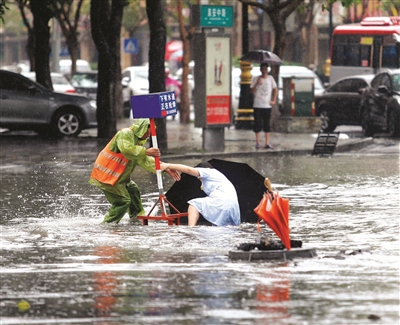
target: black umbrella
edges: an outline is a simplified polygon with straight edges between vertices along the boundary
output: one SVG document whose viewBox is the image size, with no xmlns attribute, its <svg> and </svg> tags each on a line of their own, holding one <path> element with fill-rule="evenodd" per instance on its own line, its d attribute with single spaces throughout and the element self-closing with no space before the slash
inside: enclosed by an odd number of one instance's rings
<svg viewBox="0 0 400 325">
<path fill-rule="evenodd" d="M 254 50 L 256 51 L 251 51 L 244 54 L 240 59 L 241 61 L 258 63 L 262 63 L 264 62 L 273 65 L 278 65 L 282 63 L 281 59 L 275 54 L 271 52 L 264 50 Z"/>
<path fill-rule="evenodd" d="M 254 209 L 260 202 L 266 189 L 264 183 L 265 177 L 260 174 L 248 165 L 249 164 L 216 159 L 212 159 L 207 161 L 216 169 L 223 173 L 232 183 L 235 187 L 238 197 L 241 215 L 241 222 L 256 223 L 259 217 L 255 214 Z M 168 201 L 181 212 L 186 212 L 188 207 L 187 201 L 194 198 L 207 196 L 200 188 L 201 183 L 197 178 L 183 173 L 180 182 L 175 182 L 165 195 Z M 198 224 L 203 224 L 207 221 L 203 218 L 199 220 Z M 170 206 L 170 214 L 178 212 Z M 187 222 L 187 218 L 182 218 L 181 221 L 183 223 Z"/>
</svg>

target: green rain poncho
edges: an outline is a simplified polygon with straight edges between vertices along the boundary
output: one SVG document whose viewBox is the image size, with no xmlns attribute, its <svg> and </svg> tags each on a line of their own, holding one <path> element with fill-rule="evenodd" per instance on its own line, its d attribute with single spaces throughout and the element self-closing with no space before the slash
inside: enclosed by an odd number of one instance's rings
<svg viewBox="0 0 400 325">
<path fill-rule="evenodd" d="M 129 160 L 125 170 L 120 177 L 115 185 L 111 185 L 100 182 L 93 178 L 89 178 L 89 183 L 102 189 L 108 200 L 112 205 L 108 213 L 102 222 L 119 222 L 127 211 L 131 219 L 139 215 L 143 215 L 144 213 L 139 189 L 135 183 L 130 179 L 130 175 L 136 167 L 138 165 L 150 172 L 155 173 L 155 161 L 153 157 L 146 155 L 146 149 L 143 145 L 147 140 L 139 140 L 147 131 L 150 125 L 149 119 L 137 119 L 130 128 L 123 129 L 117 133 L 111 142 L 110 147 L 111 151 L 121 153 Z"/>
</svg>

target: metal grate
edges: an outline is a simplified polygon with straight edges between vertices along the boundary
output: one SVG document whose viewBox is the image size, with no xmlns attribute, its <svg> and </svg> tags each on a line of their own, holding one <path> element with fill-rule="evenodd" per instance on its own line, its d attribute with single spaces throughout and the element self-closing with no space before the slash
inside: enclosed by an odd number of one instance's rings
<svg viewBox="0 0 400 325">
<path fill-rule="evenodd" d="M 318 135 L 317 139 L 314 145 L 314 149 L 313 150 L 312 155 L 331 155 L 334 153 L 339 138 L 340 132 L 335 132 L 325 133 L 319 132 Z"/>
</svg>

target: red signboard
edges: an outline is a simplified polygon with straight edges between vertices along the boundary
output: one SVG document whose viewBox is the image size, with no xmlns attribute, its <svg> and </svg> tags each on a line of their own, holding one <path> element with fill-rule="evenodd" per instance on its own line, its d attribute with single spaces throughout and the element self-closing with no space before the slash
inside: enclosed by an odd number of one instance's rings
<svg viewBox="0 0 400 325">
<path fill-rule="evenodd" d="M 206 116 L 207 124 L 229 124 L 231 121 L 231 109 L 230 96 L 218 95 L 207 95 L 206 112 Z"/>
</svg>

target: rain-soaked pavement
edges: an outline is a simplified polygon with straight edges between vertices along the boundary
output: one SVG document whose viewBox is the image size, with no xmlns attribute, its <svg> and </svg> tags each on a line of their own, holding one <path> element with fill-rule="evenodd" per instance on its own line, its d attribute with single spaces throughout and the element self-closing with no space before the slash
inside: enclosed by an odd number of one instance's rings
<svg viewBox="0 0 400 325">
<path fill-rule="evenodd" d="M 256 225 L 250 224 L 224 228 L 201 226 L 191 228 L 184 226 L 167 226 L 165 222 L 151 223 L 146 227 L 123 218 L 119 225 L 100 224 L 109 206 L 101 192 L 87 183 L 93 161 L 105 143 L 92 139 L 78 139 L 42 140 L 34 136 L 1 136 L 1 275 L 0 324 L 7 324 L 223 324 L 399 324 L 399 200 L 400 196 L 398 140 L 383 138 L 374 140 L 372 145 L 356 151 L 335 153 L 332 157 L 252 155 L 228 159 L 246 163 L 270 179 L 281 195 L 290 199 L 290 220 L 291 238 L 303 240 L 303 247 L 316 247 L 318 256 L 314 258 L 267 262 L 231 262 L 227 253 L 241 243 L 255 241 L 258 235 Z M 132 175 L 140 187 L 147 207 L 151 207 L 158 197 L 156 176 L 138 169 Z M 171 158 L 167 161 L 195 165 L 201 160 Z M 168 189 L 173 181 L 165 176 L 163 188 Z M 262 233 L 275 238 L 266 226 L 262 224 Z"/>
</svg>

